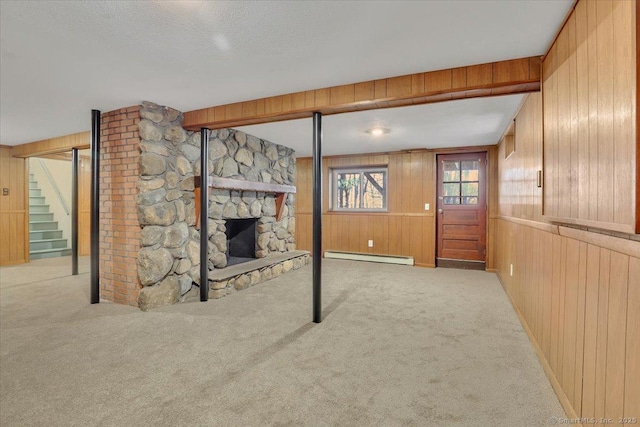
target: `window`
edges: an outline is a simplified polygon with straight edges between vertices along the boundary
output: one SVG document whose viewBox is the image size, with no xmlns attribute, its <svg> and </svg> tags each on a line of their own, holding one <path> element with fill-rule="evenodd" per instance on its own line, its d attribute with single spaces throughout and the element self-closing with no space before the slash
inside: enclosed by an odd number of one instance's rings
<svg viewBox="0 0 640 427">
<path fill-rule="evenodd" d="M 352 211 L 356 210 L 363 211 L 387 211 L 387 167 L 376 167 L 374 168 L 363 168 L 333 169 L 331 177 L 332 179 L 332 198 L 331 205 L 333 210 L 337 210 Z"/>
<path fill-rule="evenodd" d="M 505 159 L 509 158 L 511 154 L 515 152 L 515 134 L 516 120 L 514 119 L 508 128 L 504 136 L 505 150 Z"/>
<path fill-rule="evenodd" d="M 461 161 L 443 161 L 443 203 L 449 205 L 477 205 L 479 193 L 479 160 L 463 160 Z"/>
</svg>

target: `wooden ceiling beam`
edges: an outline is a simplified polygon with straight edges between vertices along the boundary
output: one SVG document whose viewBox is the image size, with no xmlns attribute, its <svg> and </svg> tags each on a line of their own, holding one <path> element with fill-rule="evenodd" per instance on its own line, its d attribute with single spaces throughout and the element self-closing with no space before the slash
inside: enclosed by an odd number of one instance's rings
<svg viewBox="0 0 640 427">
<path fill-rule="evenodd" d="M 366 110 L 431 103 L 458 99 L 526 93 L 540 90 L 540 59 L 538 56 L 408 75 L 306 91 L 189 111 L 184 114 L 184 127 L 194 131 L 204 127 L 216 129 L 311 117 L 313 112 L 320 112 L 325 115 Z"/>
</svg>

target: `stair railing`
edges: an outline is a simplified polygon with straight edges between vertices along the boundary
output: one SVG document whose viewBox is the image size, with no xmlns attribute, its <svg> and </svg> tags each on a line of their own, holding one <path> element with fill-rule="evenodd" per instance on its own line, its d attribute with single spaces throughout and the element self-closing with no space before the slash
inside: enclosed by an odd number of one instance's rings
<svg viewBox="0 0 640 427">
<path fill-rule="evenodd" d="M 57 196 L 57 197 L 61 204 L 67 215 L 70 215 L 70 210 L 69 206 L 67 202 L 62 195 L 46 164 L 40 159 L 37 159 L 45 175 L 52 186 Z"/>
</svg>

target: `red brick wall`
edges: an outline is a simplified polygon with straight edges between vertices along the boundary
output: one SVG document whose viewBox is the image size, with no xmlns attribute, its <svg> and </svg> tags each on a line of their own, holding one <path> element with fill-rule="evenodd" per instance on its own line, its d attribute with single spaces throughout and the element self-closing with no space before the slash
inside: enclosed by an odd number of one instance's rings
<svg viewBox="0 0 640 427">
<path fill-rule="evenodd" d="M 140 288 L 137 272 L 136 261 L 140 245 L 140 228 L 137 212 L 137 184 L 139 176 L 139 160 L 140 156 L 138 126 L 140 119 L 139 105 L 102 114 L 101 125 L 100 212 L 100 288 L 101 298 L 118 303 L 137 306 L 137 299 Z"/>
</svg>

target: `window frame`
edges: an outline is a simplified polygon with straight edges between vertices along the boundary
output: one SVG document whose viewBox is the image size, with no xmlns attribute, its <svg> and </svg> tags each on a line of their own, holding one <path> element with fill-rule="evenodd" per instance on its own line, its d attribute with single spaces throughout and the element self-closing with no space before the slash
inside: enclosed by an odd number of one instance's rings
<svg viewBox="0 0 640 427">
<path fill-rule="evenodd" d="M 337 212 L 389 212 L 388 195 L 389 186 L 388 188 L 389 176 L 388 165 L 382 165 L 378 166 L 356 166 L 331 168 L 329 184 L 330 190 L 330 211 Z M 341 173 L 351 173 L 360 175 L 360 182 L 362 183 L 364 178 L 363 175 L 368 172 L 378 173 L 382 172 L 384 175 L 384 185 L 385 192 L 383 198 L 383 208 L 343 208 L 339 207 L 337 198 L 339 193 L 337 187 L 338 179 L 337 175 Z M 359 193 L 360 197 L 360 203 L 362 203 L 363 185 L 360 185 Z"/>
</svg>

